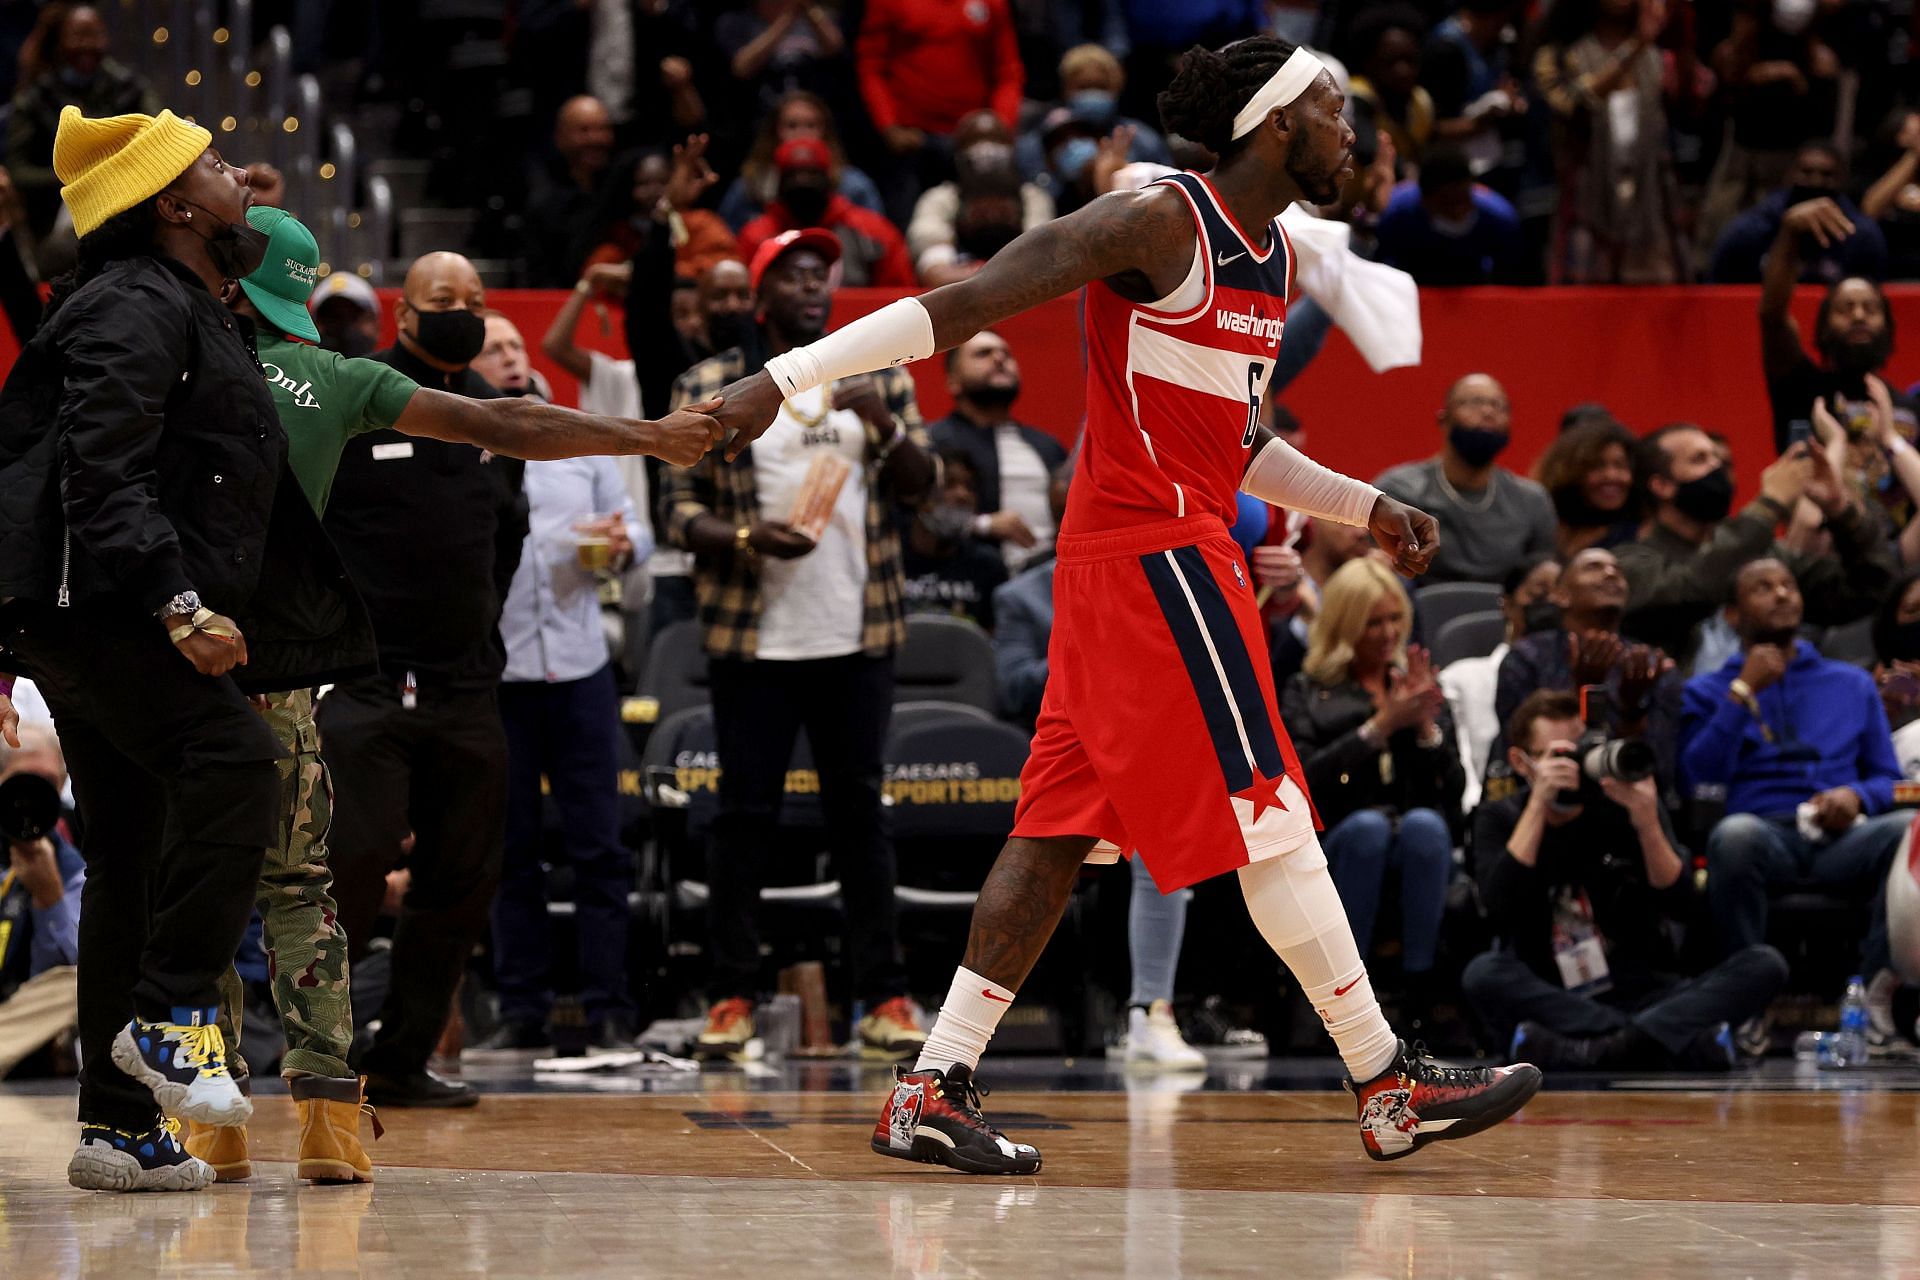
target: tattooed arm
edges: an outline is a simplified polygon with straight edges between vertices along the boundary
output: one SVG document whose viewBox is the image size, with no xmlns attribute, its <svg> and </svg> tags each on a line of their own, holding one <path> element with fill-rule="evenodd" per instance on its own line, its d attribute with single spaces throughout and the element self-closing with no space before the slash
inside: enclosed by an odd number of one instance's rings
<svg viewBox="0 0 1920 1280">
<path fill-rule="evenodd" d="M 935 352 L 954 348 L 981 330 L 1050 299 L 1070 293 L 1095 280 L 1106 279 L 1125 296 L 1146 302 L 1174 291 L 1190 271 L 1197 232 L 1185 198 L 1168 186 L 1151 186 L 1138 192 L 1116 192 L 1096 199 L 1071 215 L 1040 225 L 1018 237 L 968 279 L 934 289 L 917 299 L 931 323 Z M 727 456 L 733 459 L 772 422 L 783 397 L 772 377 L 762 370 L 723 388 L 724 406 L 717 416 L 732 433 Z"/>
<path fill-rule="evenodd" d="M 1116 192 L 1093 201 L 1071 215 L 1045 223 L 1019 236 L 968 279 L 932 290 L 919 298 L 932 320 L 937 352 L 957 346 L 983 329 L 1055 297 L 1070 293 L 1097 279 L 1110 279 L 1127 295 L 1146 302 L 1176 290 L 1190 269 L 1196 230 L 1185 199 L 1169 187 L 1157 186 L 1134 192 Z"/>
</svg>

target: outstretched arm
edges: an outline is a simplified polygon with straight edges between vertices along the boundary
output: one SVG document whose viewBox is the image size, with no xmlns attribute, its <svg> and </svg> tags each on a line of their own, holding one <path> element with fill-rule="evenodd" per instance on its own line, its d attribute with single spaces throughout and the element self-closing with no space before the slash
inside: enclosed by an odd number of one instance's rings
<svg viewBox="0 0 1920 1280">
<path fill-rule="evenodd" d="M 531 461 L 595 455 L 651 455 L 677 466 L 691 466 L 722 438 L 720 425 L 710 416 L 721 404 L 715 399 L 677 411 L 658 421 L 632 420 L 589 414 L 519 397 L 477 400 L 421 387 L 412 395 L 394 426 L 405 434 L 474 445 L 504 456 Z"/>
<path fill-rule="evenodd" d="M 1196 231 L 1184 198 L 1167 187 L 1101 196 L 1074 213 L 1026 231 L 969 278 L 887 306 L 810 345 L 776 356 L 766 368 L 723 389 L 726 404 L 717 416 L 731 433 L 726 456 L 732 461 L 767 428 L 785 397 L 824 382 L 922 359 L 960 344 L 982 329 L 1099 279 L 1129 277 L 1147 298 L 1161 296 L 1177 287 L 1189 268 Z"/>
<path fill-rule="evenodd" d="M 1822 196 L 1787 208 L 1764 268 L 1759 315 L 1764 373 L 1770 378 L 1780 377 L 1805 358 L 1799 329 L 1790 312 L 1793 291 L 1802 270 L 1802 237 L 1812 237 L 1824 250 L 1852 235 L 1854 226 L 1834 200 Z M 1778 448 L 1784 449 L 1786 441 L 1777 441 Z"/>
<path fill-rule="evenodd" d="M 563 304 L 542 340 L 542 351 L 576 380 L 584 382 L 591 376 L 591 359 L 589 353 L 574 341 L 580 317 L 596 286 L 604 282 L 608 288 L 626 288 L 626 272 L 622 267 L 599 264 L 587 270 Z"/>
</svg>

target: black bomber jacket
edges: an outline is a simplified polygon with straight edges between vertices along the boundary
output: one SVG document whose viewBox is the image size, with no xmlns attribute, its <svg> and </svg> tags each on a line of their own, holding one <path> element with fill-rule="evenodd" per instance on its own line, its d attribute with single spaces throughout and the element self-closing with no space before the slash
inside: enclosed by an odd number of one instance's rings
<svg viewBox="0 0 1920 1280">
<path fill-rule="evenodd" d="M 24 349 L 0 391 L 0 596 L 66 607 L 120 597 L 149 615 L 181 591 L 196 590 L 207 608 L 234 618 L 247 638 L 250 662 L 233 675 L 248 693 L 307 687 L 373 668 L 373 634 L 365 608 L 288 467 L 288 444 L 254 353 L 252 326 L 222 305 L 184 264 L 159 255 L 114 261 L 67 299 Z"/>
</svg>

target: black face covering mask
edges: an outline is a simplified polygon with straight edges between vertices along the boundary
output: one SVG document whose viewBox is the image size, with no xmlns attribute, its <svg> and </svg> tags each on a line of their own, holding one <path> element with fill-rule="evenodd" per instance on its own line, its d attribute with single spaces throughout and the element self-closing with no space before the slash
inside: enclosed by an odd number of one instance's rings
<svg viewBox="0 0 1920 1280">
<path fill-rule="evenodd" d="M 1490 464 L 1505 448 L 1509 441 L 1509 433 L 1455 425 L 1449 429 L 1448 440 L 1453 449 L 1468 466 L 1481 467 Z"/>
<path fill-rule="evenodd" d="M 956 244 L 961 253 L 973 260 L 983 262 L 993 257 L 1021 234 L 1020 226 L 994 223 L 987 223 L 962 229 L 957 233 Z"/>
<path fill-rule="evenodd" d="M 1522 616 L 1523 634 L 1527 635 L 1558 630 L 1562 627 L 1563 615 L 1561 607 L 1544 598 L 1524 606 Z"/>
<path fill-rule="evenodd" d="M 1672 500 L 1674 507 L 1689 518 L 1705 523 L 1714 523 L 1725 519 L 1731 507 L 1734 491 L 1734 483 L 1729 470 L 1723 466 L 1702 476 L 1678 486 Z"/>
<path fill-rule="evenodd" d="M 821 225 L 831 195 L 825 186 L 796 185 L 780 190 L 781 201 L 790 214 L 796 226 L 809 227 Z"/>
<path fill-rule="evenodd" d="M 464 367 L 479 355 L 485 344 L 485 322 L 480 316 L 464 308 L 448 311 L 417 311 L 416 343 L 432 358 L 445 364 Z"/>
<path fill-rule="evenodd" d="M 756 322 L 750 312 L 737 312 L 723 315 L 710 314 L 705 318 L 709 349 L 716 354 L 737 348 L 749 348 L 753 337 Z"/>
<path fill-rule="evenodd" d="M 225 225 L 212 236 L 202 236 L 211 262 L 224 278 L 234 280 L 244 279 L 260 268 L 265 260 L 269 239 L 268 235 L 254 228 L 244 221 Z M 217 221 L 217 215 L 196 203 L 181 199 L 181 203 L 188 204 Z"/>
<path fill-rule="evenodd" d="M 1891 651 L 1886 655 L 1889 659 L 1909 661 L 1920 660 L 1920 620 L 1896 625 L 1891 636 Z"/>
</svg>

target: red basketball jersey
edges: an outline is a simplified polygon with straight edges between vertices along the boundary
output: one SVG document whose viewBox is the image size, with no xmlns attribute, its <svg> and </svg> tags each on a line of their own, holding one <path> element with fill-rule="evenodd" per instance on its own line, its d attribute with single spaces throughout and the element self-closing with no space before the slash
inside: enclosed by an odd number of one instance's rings
<svg viewBox="0 0 1920 1280">
<path fill-rule="evenodd" d="M 1292 250 L 1277 220 L 1253 235 L 1239 228 L 1205 177 L 1186 171 L 1160 180 L 1183 194 L 1193 212 L 1204 269 L 1205 295 L 1197 305 L 1173 313 L 1126 299 L 1103 281 L 1095 281 L 1086 290 L 1085 328 L 1088 351 L 1087 422 L 1064 523 L 1066 533 L 1084 534 L 1193 515 L 1212 515 L 1231 527 L 1236 517 L 1236 498 L 1282 335 L 1292 278 Z"/>
</svg>

